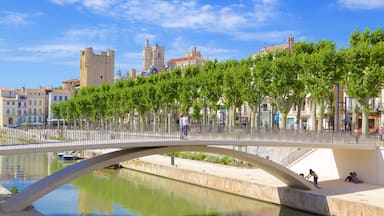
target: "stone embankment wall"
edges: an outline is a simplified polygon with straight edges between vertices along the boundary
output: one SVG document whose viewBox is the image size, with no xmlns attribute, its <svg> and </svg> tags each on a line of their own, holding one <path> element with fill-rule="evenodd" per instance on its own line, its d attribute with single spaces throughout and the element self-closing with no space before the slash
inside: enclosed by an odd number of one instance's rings
<svg viewBox="0 0 384 216">
<path fill-rule="evenodd" d="M 151 174 L 176 180 L 209 188 L 222 191 L 247 197 L 259 200 L 286 206 L 323 215 L 329 215 L 329 212 L 326 198 L 319 194 L 287 187 L 275 187 L 256 183 L 234 178 L 231 178 L 204 173 L 186 169 L 182 169 L 175 166 L 158 164 L 140 160 L 123 161 L 122 165 L 127 168 Z"/>
<path fill-rule="evenodd" d="M 347 199 L 343 198 L 343 192 L 337 196 L 329 196 L 320 189 L 320 192 L 302 190 L 286 187 L 283 185 L 265 184 L 269 182 L 261 177 L 262 181 L 251 181 L 243 176 L 231 175 L 227 173 L 226 175 L 216 172 L 206 172 L 204 165 L 208 163 L 204 163 L 197 161 L 190 161 L 188 166 L 172 166 L 169 157 L 167 157 L 167 163 L 161 162 L 153 158 L 147 159 L 139 159 L 122 162 L 123 166 L 130 169 L 192 184 L 243 196 L 259 200 L 286 206 L 322 215 L 335 215 L 339 216 L 360 215 L 384 215 L 384 208 L 379 205 L 375 205 L 375 201 L 369 202 L 357 198 Z M 93 150 L 93 151 L 83 151 L 85 157 L 91 157 L 111 151 L 112 150 Z M 319 151 L 322 155 L 334 155 L 327 151 L 323 152 Z M 309 163 L 305 159 L 302 163 Z M 223 165 L 211 165 L 216 167 Z M 229 172 L 234 168 L 228 168 Z M 371 153 L 366 152 L 369 157 Z M 378 152 L 382 153 L 382 148 Z M 201 169 L 196 169 L 197 166 Z M 296 169 L 300 167 L 299 164 Z"/>
</svg>

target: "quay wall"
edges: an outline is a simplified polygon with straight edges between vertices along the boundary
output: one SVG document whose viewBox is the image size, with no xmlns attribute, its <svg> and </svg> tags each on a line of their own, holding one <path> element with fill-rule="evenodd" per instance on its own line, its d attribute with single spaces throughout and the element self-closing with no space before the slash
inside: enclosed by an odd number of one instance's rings
<svg viewBox="0 0 384 216">
<path fill-rule="evenodd" d="M 205 172 L 203 162 L 187 160 L 190 165 L 180 167 L 176 165 L 171 165 L 170 157 L 162 156 L 167 158 L 167 163 L 153 159 L 150 155 L 148 159 L 136 159 L 120 163 L 126 168 L 158 176 L 213 189 L 250 198 L 285 206 L 322 215 L 348 216 L 351 215 L 384 215 L 384 209 L 381 204 L 357 199 L 346 199 L 342 192 L 337 196 L 329 196 L 320 192 L 300 190 L 280 185 L 274 185 L 268 184 L 268 180 L 264 180 L 257 182 L 250 181 L 242 176 L 232 175 L 228 175 L 234 167 L 228 167 L 229 171 L 224 177 L 221 173 L 214 174 Z M 338 168 L 337 166 L 333 166 L 332 162 L 324 163 L 328 158 L 324 156 L 333 157 L 341 152 L 325 151 L 321 150 L 312 155 L 316 158 L 322 156 L 318 162 L 324 164 L 324 168 L 318 167 L 315 168 L 325 169 L 325 167 Z M 356 161 L 356 164 L 363 163 L 355 168 L 362 168 L 373 161 L 367 158 L 372 157 L 372 152 L 368 152 L 362 153 L 355 152 L 364 158 Z M 91 157 L 114 150 L 93 150 L 93 151 L 83 151 L 85 157 Z M 308 157 L 298 163 L 299 164 L 319 164 L 315 161 L 306 161 L 312 158 Z M 379 149 L 376 153 L 376 160 L 381 157 L 383 149 Z M 194 168 L 201 166 L 199 169 L 188 168 L 194 166 Z M 345 165 L 345 170 L 350 167 Z M 174 160 L 185 160 L 178 158 Z M 333 171 L 332 175 L 338 173 Z M 365 174 L 362 169 L 361 174 Z M 304 165 L 296 165 L 299 167 Z M 262 180 L 264 176 L 260 176 Z"/>
<path fill-rule="evenodd" d="M 122 163 L 123 167 L 134 170 L 146 173 L 171 179 L 188 183 L 209 188 L 250 198 L 272 203 L 286 206 L 305 211 L 316 213 L 322 215 L 329 215 L 329 211 L 326 197 L 316 193 L 287 187 L 276 187 L 257 183 L 235 178 L 230 178 L 182 168 L 176 166 L 159 164 L 155 162 L 151 162 L 140 160 L 130 160 Z"/>
</svg>

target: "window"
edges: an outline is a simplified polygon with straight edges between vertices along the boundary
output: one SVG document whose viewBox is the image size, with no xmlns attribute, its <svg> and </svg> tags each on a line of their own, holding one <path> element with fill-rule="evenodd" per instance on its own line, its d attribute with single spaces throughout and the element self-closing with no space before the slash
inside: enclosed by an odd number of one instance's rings
<svg viewBox="0 0 384 216">
<path fill-rule="evenodd" d="M 59 96 L 59 101 L 62 101 L 62 96 Z"/>
<path fill-rule="evenodd" d="M 68 96 L 64 96 L 64 99 L 65 101 L 68 100 Z"/>
<path fill-rule="evenodd" d="M 42 101 L 40 99 L 39 101 L 39 105 L 41 106 L 42 105 Z"/>
<path fill-rule="evenodd" d="M 54 96 L 54 101 L 57 101 L 57 96 Z"/>
<path fill-rule="evenodd" d="M 36 105 L 37 104 L 35 99 L 34 101 L 34 105 Z"/>
<path fill-rule="evenodd" d="M 37 111 L 36 113 L 36 108 L 34 108 L 34 110 L 33 114 L 36 115 Z"/>
</svg>

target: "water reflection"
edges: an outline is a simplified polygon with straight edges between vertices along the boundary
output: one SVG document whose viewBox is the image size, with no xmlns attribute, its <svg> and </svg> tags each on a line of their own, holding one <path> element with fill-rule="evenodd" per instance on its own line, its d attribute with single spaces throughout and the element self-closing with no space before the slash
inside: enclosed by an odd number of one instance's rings
<svg viewBox="0 0 384 216">
<path fill-rule="evenodd" d="M 160 215 L 249 215 L 312 215 L 275 205 L 200 187 L 126 169 L 116 170 L 103 169 L 85 175 L 75 180 L 71 184 L 61 187 L 42 198 L 34 204 L 37 209 L 44 214 L 77 215 Z M 9 157 L 5 156 L 1 157 L 2 166 L 3 170 L 1 174 L 2 178 L 1 182 L 9 187 L 16 183 L 21 175 L 24 182 L 24 187 L 41 178 L 60 169 L 69 164 L 57 160 L 51 155 L 40 154 Z"/>
</svg>

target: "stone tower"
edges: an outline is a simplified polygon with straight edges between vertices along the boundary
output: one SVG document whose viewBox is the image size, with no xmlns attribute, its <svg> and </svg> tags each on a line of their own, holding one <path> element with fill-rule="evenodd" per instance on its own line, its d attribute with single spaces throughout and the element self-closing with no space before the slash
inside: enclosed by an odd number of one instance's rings
<svg viewBox="0 0 384 216">
<path fill-rule="evenodd" d="M 159 47 L 158 44 L 152 47 L 149 46 L 149 41 L 150 40 L 146 39 L 145 44 L 143 51 L 143 71 L 148 71 L 149 68 L 154 67 L 156 68 L 158 72 L 160 72 L 165 71 L 164 56 L 164 47 Z"/>
<path fill-rule="evenodd" d="M 113 50 L 101 51 L 99 55 L 95 55 L 92 48 L 87 48 L 80 52 L 80 87 L 93 86 L 97 86 L 106 83 L 112 84 L 114 81 L 114 58 L 115 54 Z"/>
</svg>

